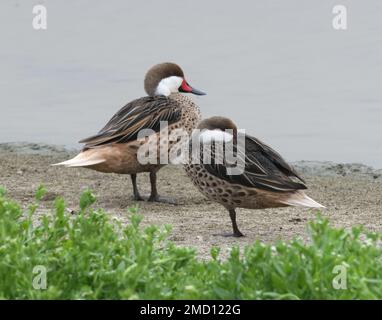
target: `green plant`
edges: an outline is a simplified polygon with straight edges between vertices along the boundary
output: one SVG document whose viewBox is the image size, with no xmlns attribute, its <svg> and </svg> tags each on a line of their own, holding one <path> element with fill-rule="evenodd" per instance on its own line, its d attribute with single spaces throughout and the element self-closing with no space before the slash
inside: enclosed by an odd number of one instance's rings
<svg viewBox="0 0 382 320">
<path fill-rule="evenodd" d="M 80 198 L 80 211 L 74 216 L 66 212 L 64 200 L 57 198 L 51 214 L 36 216 L 36 209 L 45 192 L 41 186 L 36 193 L 36 201 L 25 213 L 18 204 L 6 197 L 4 190 L 0 188 L 0 298 L 7 299 L 370 299 L 382 298 L 382 252 L 379 244 L 380 234 L 366 233 L 359 227 L 349 230 L 332 228 L 326 219 L 319 217 L 308 225 L 310 240 L 306 243 L 298 239 L 288 242 L 279 242 L 272 246 L 258 242 L 246 247 L 241 254 L 239 248 L 233 248 L 228 259 L 219 259 L 219 248 L 211 248 L 211 260 L 204 261 L 197 258 L 195 249 L 176 246 L 166 238 L 171 231 L 169 226 L 140 228 L 141 216 L 136 214 L 136 208 L 129 209 L 130 223 L 124 226 L 120 222 L 111 220 L 103 210 L 91 208 L 96 200 L 90 191 L 86 191 Z M 46 269 L 46 289 L 35 288 L 32 283 L 36 275 L 33 271 L 37 265 Z M 333 288 L 334 271 L 339 265 L 345 273 L 346 289 Z"/>
</svg>

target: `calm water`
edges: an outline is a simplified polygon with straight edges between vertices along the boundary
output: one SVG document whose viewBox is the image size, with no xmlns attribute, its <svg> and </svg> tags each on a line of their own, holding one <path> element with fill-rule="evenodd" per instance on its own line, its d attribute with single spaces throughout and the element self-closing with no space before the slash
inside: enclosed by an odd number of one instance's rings
<svg viewBox="0 0 382 320">
<path fill-rule="evenodd" d="M 382 168 L 382 1 L 340 1 L 348 8 L 348 31 L 335 31 L 332 27 L 332 7 L 339 2 L 326 0 L 316 1 L 228 1 L 210 2 L 198 0 L 188 1 L 135 1 L 53 0 L 45 1 L 48 11 L 48 31 L 37 31 L 32 28 L 32 7 L 37 1 L 21 0 L 0 0 L 0 142 L 17 141 L 44 142 L 78 147 L 77 141 L 96 132 L 125 103 L 144 94 L 142 82 L 146 69 L 155 63 L 169 60 L 177 62 L 182 66 L 190 83 L 209 94 L 204 97 L 195 97 L 205 116 L 224 115 L 233 118 L 241 128 L 270 144 L 290 160 L 330 160 L 340 162 L 361 162 Z"/>
</svg>

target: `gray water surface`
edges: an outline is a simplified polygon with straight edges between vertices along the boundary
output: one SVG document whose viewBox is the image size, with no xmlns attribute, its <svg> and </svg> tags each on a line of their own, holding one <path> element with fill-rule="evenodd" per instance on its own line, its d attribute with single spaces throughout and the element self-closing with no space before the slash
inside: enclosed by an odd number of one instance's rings
<svg viewBox="0 0 382 320">
<path fill-rule="evenodd" d="M 19 141 L 42 142 L 78 147 L 77 141 L 98 131 L 113 114 L 127 102 L 144 95 L 143 76 L 149 67 L 157 62 L 174 61 L 181 65 L 190 84 L 208 93 L 207 97 L 192 97 L 200 106 L 204 116 L 221 115 L 230 117 L 242 128 L 271 145 L 289 160 L 329 160 L 337 162 L 360 162 L 382 168 L 382 1 L 340 1 L 348 10 L 348 31 L 335 31 L 332 26 L 332 8 L 339 2 L 326 0 L 250 1 L 136 1 L 52 0 L 39 2 L 30 0 L 0 0 L 0 142 Z M 48 30 L 38 32 L 32 28 L 32 6 L 39 3 L 45 4 L 48 10 Z"/>
</svg>

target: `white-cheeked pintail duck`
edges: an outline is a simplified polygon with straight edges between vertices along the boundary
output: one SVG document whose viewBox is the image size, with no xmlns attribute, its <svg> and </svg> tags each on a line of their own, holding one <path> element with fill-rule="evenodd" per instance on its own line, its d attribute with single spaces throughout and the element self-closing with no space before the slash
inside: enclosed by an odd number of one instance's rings
<svg viewBox="0 0 382 320">
<path fill-rule="evenodd" d="M 198 126 L 199 134 L 193 134 L 190 144 L 190 150 L 185 169 L 187 174 L 196 186 L 206 197 L 223 205 L 229 212 L 233 229 L 233 236 L 239 237 L 243 235 L 236 224 L 236 208 L 260 209 L 290 206 L 300 206 L 314 208 L 323 208 L 323 206 L 307 196 L 303 190 L 307 188 L 303 179 L 277 152 L 259 140 L 238 130 L 235 124 L 229 119 L 221 117 L 212 117 L 202 121 Z M 239 174 L 229 174 L 229 167 L 232 166 L 232 160 L 228 161 L 224 152 L 217 160 L 215 145 L 217 141 L 224 142 L 232 141 L 233 151 L 237 158 L 243 159 L 243 171 Z M 194 139 L 197 139 L 200 147 L 199 162 L 192 159 Z M 241 133 L 245 147 L 240 149 L 237 141 Z M 203 153 L 210 152 L 210 161 L 203 163 Z"/>
<path fill-rule="evenodd" d="M 147 96 L 131 101 L 118 111 L 103 128 L 95 135 L 80 141 L 85 144 L 82 151 L 75 158 L 56 164 L 71 167 L 83 167 L 106 173 L 130 174 L 132 180 L 134 200 L 143 200 L 138 190 L 137 183 L 137 173 L 150 172 L 151 192 L 148 201 L 174 202 L 158 195 L 156 184 L 156 173 L 164 164 L 141 164 L 137 157 L 137 149 L 146 142 L 138 138 L 139 132 L 144 129 L 151 129 L 157 136 L 157 143 L 163 145 L 164 141 L 159 141 L 162 120 L 167 121 L 168 125 L 167 129 L 170 136 L 172 130 L 182 128 L 190 134 L 200 121 L 200 113 L 199 108 L 192 100 L 181 93 L 192 93 L 198 95 L 206 94 L 190 86 L 186 80 L 183 71 L 176 63 L 163 63 L 153 66 L 145 75 L 144 86 Z M 168 152 L 172 146 L 171 142 L 167 141 L 168 149 L 160 148 L 161 152 Z M 161 157 L 158 152 L 158 159 Z"/>
</svg>

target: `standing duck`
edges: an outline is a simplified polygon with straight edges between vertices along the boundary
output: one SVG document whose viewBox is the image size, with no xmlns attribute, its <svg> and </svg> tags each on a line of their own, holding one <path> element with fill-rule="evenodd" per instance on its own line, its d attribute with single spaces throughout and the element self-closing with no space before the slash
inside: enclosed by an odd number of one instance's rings
<svg viewBox="0 0 382 320">
<path fill-rule="evenodd" d="M 106 173 L 130 174 L 132 180 L 134 200 L 143 200 L 137 186 L 137 173 L 146 172 L 150 173 L 151 193 L 148 199 L 150 201 L 174 203 L 171 199 L 159 196 L 156 184 L 156 173 L 164 164 L 159 163 L 143 163 L 137 158 L 138 150 L 147 140 L 139 139 L 140 130 L 150 129 L 156 140 L 157 146 L 161 146 L 160 151 L 157 155 L 158 160 L 162 152 L 168 153 L 173 144 L 169 141 L 160 141 L 161 130 L 166 130 L 169 136 L 172 130 L 179 129 L 185 129 L 189 135 L 200 121 L 200 112 L 198 106 L 189 98 L 179 93 L 192 93 L 198 95 L 206 94 L 190 86 L 186 80 L 182 70 L 176 63 L 163 63 L 153 66 L 145 75 L 144 86 L 147 96 L 131 101 L 118 111 L 100 131 L 95 135 L 80 141 L 85 144 L 82 151 L 72 159 L 56 164 L 71 167 L 83 167 Z M 161 127 L 164 121 L 167 127 Z M 169 147 L 162 148 L 163 144 Z"/>
<path fill-rule="evenodd" d="M 236 218 L 236 208 L 260 209 L 290 206 L 300 206 L 314 208 L 323 208 L 323 206 L 307 196 L 303 190 L 307 188 L 304 181 L 292 167 L 274 150 L 254 137 L 238 132 L 236 125 L 229 119 L 221 117 L 213 117 L 203 120 L 198 126 L 198 130 L 192 136 L 189 155 L 195 155 L 195 148 L 199 153 L 198 157 L 188 157 L 185 167 L 186 173 L 197 187 L 206 197 L 223 205 L 229 212 L 233 229 L 233 236 L 238 237 L 243 236 L 237 225 Z M 233 156 L 242 161 L 242 170 L 232 174 L 233 162 L 227 156 L 228 143 L 231 143 Z M 217 148 L 217 142 L 224 146 L 224 152 Z M 240 145 L 238 141 L 245 142 Z M 206 156 L 208 152 L 210 156 Z"/>
</svg>

